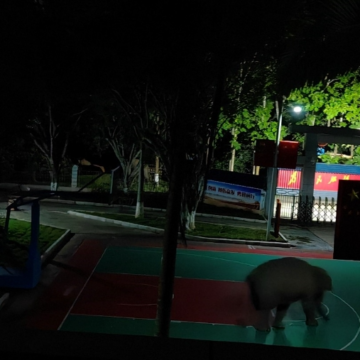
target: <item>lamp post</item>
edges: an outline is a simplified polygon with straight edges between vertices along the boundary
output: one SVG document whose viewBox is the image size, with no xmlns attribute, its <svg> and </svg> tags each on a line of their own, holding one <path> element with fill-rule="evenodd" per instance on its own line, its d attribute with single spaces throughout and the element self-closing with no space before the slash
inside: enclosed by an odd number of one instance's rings
<svg viewBox="0 0 360 360">
<path fill-rule="evenodd" d="M 278 171 L 277 164 L 279 147 L 281 135 L 282 122 L 283 108 L 282 102 L 279 107 L 279 101 L 275 101 L 276 112 L 277 116 L 278 123 L 276 139 L 276 144 L 272 169 L 270 186 L 268 200 L 269 198 L 267 211 L 268 215 L 266 234 L 266 240 L 268 240 L 270 235 L 271 222 L 273 215 L 275 199 L 277 182 L 278 182 Z M 295 106 L 293 109 L 294 112 L 298 114 L 302 112 L 302 108 L 299 106 Z"/>
</svg>

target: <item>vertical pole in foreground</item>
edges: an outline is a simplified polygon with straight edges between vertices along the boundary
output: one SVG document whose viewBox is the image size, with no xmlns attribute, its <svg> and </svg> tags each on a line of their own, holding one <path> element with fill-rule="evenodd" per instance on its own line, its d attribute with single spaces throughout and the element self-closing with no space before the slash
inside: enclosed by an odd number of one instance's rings
<svg viewBox="0 0 360 360">
<path fill-rule="evenodd" d="M 282 103 L 279 108 L 279 102 L 275 100 L 276 111 L 277 113 L 278 123 L 276 141 L 276 146 L 274 156 L 270 187 L 269 192 L 269 199 L 268 214 L 266 234 L 266 240 L 268 240 L 270 235 L 271 221 L 273 216 L 275 197 L 277 182 L 277 178 L 278 172 L 277 165 L 278 153 L 281 135 L 282 121 Z"/>
<path fill-rule="evenodd" d="M 176 258 L 177 244 L 181 205 L 183 177 L 184 165 L 183 157 L 180 152 L 174 159 L 172 173 L 170 179 L 170 183 L 166 214 L 166 222 L 163 241 L 163 251 L 161 263 L 161 271 L 159 283 L 158 298 L 158 303 L 156 319 L 156 336 L 161 337 L 168 337 L 169 335 L 173 294 Z"/>
<path fill-rule="evenodd" d="M 139 164 L 138 183 L 137 200 L 135 214 L 135 218 L 143 218 L 144 216 L 144 175 L 143 154 L 143 150 L 144 146 L 141 140 L 140 147 Z"/>
<path fill-rule="evenodd" d="M 39 249 L 38 240 L 39 236 L 40 220 L 40 208 L 39 201 L 35 200 L 31 206 L 31 238 L 30 242 L 28 259 L 26 265 L 28 277 L 28 281 L 27 286 L 30 287 L 34 287 L 39 281 L 41 273 L 41 259 Z"/>
<path fill-rule="evenodd" d="M 274 235 L 277 239 L 279 237 L 280 219 L 281 207 L 281 203 L 279 199 L 277 199 L 276 213 L 275 218 Z"/>
</svg>

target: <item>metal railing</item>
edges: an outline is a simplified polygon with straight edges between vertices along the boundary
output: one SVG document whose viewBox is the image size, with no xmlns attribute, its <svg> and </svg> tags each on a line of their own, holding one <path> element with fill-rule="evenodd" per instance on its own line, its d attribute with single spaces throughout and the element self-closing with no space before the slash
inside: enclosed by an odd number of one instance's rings
<svg viewBox="0 0 360 360">
<path fill-rule="evenodd" d="M 311 221 L 319 223 L 335 223 L 336 219 L 337 201 L 333 198 L 328 198 L 314 197 L 310 199 L 308 198 L 303 198 L 298 195 L 294 195 L 276 194 L 276 200 L 279 199 L 281 203 L 281 219 L 297 220 L 301 222 L 306 222 L 305 217 L 311 217 Z M 274 214 L 276 209 L 274 208 Z"/>
</svg>

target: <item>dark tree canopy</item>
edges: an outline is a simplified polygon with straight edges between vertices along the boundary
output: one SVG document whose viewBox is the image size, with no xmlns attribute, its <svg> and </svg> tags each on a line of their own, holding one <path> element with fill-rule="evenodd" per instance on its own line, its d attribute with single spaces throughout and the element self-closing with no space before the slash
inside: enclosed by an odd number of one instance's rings
<svg viewBox="0 0 360 360">
<path fill-rule="evenodd" d="M 327 76 L 331 78 L 348 71 L 357 69 L 360 63 L 360 59 L 358 49 L 360 45 L 360 2 L 351 0 L 320 0 L 318 1 L 302 1 L 304 6 L 294 22 L 285 46 L 280 52 L 280 70 L 279 83 L 282 87 L 283 93 L 287 95 L 291 89 L 303 86 L 305 82 L 318 82 Z"/>
<path fill-rule="evenodd" d="M 0 99 L 3 116 L 3 134 L 16 131 L 17 136 L 22 137 L 23 126 L 39 107 L 47 103 L 64 103 L 80 98 L 78 112 L 82 109 L 83 99 L 96 92 L 115 88 L 120 91 L 147 83 L 170 93 L 180 91 L 190 99 L 205 88 L 211 92 L 220 71 L 225 71 L 227 76 L 235 79 L 241 62 L 249 61 L 256 55 L 261 64 L 275 63 L 278 68 L 273 80 L 279 95 L 288 95 L 291 89 L 302 85 L 307 81 L 318 81 L 328 74 L 332 76 L 359 66 L 358 52 L 360 23 L 360 3 L 352 0 L 304 0 L 296 1 L 280 0 L 275 3 L 267 0 L 237 1 L 195 0 L 188 1 L 92 0 L 81 1 L 65 0 L 3 0 L 0 5 L 0 73 L 1 77 L 0 90 L 3 95 Z M 265 85 L 260 76 L 254 89 Z M 5 136 L 3 144 L 10 138 Z"/>
</svg>

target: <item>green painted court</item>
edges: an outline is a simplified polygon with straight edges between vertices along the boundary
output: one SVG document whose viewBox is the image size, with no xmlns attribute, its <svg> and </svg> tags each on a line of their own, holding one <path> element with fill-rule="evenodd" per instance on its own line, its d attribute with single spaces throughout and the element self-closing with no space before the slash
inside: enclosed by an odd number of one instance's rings
<svg viewBox="0 0 360 360">
<path fill-rule="evenodd" d="M 322 304 L 330 318 L 329 322 L 319 317 L 319 327 L 306 327 L 300 304 L 295 303 L 291 306 L 285 320 L 286 326 L 285 330 L 273 330 L 269 333 L 258 332 L 252 326 L 257 313 L 250 302 L 247 286 L 244 282 L 246 276 L 252 269 L 262 263 L 280 256 L 181 249 L 177 252 L 176 273 L 170 333 L 170 337 L 231 342 L 240 342 L 353 351 L 360 351 L 360 286 L 360 262 L 307 258 L 308 263 L 325 268 L 333 279 L 333 292 L 327 293 Z M 62 292 L 68 295 L 60 307 L 48 308 L 34 315 L 28 326 L 46 329 L 55 328 L 61 331 L 89 332 L 111 334 L 124 334 L 154 336 L 159 277 L 162 253 L 160 248 L 111 247 L 103 249 L 94 242 L 89 241 L 83 244 L 73 258 L 72 266 L 82 270 L 82 276 L 68 271 L 58 276 L 51 291 L 44 297 L 43 304 L 58 301 L 58 293 Z"/>
</svg>

